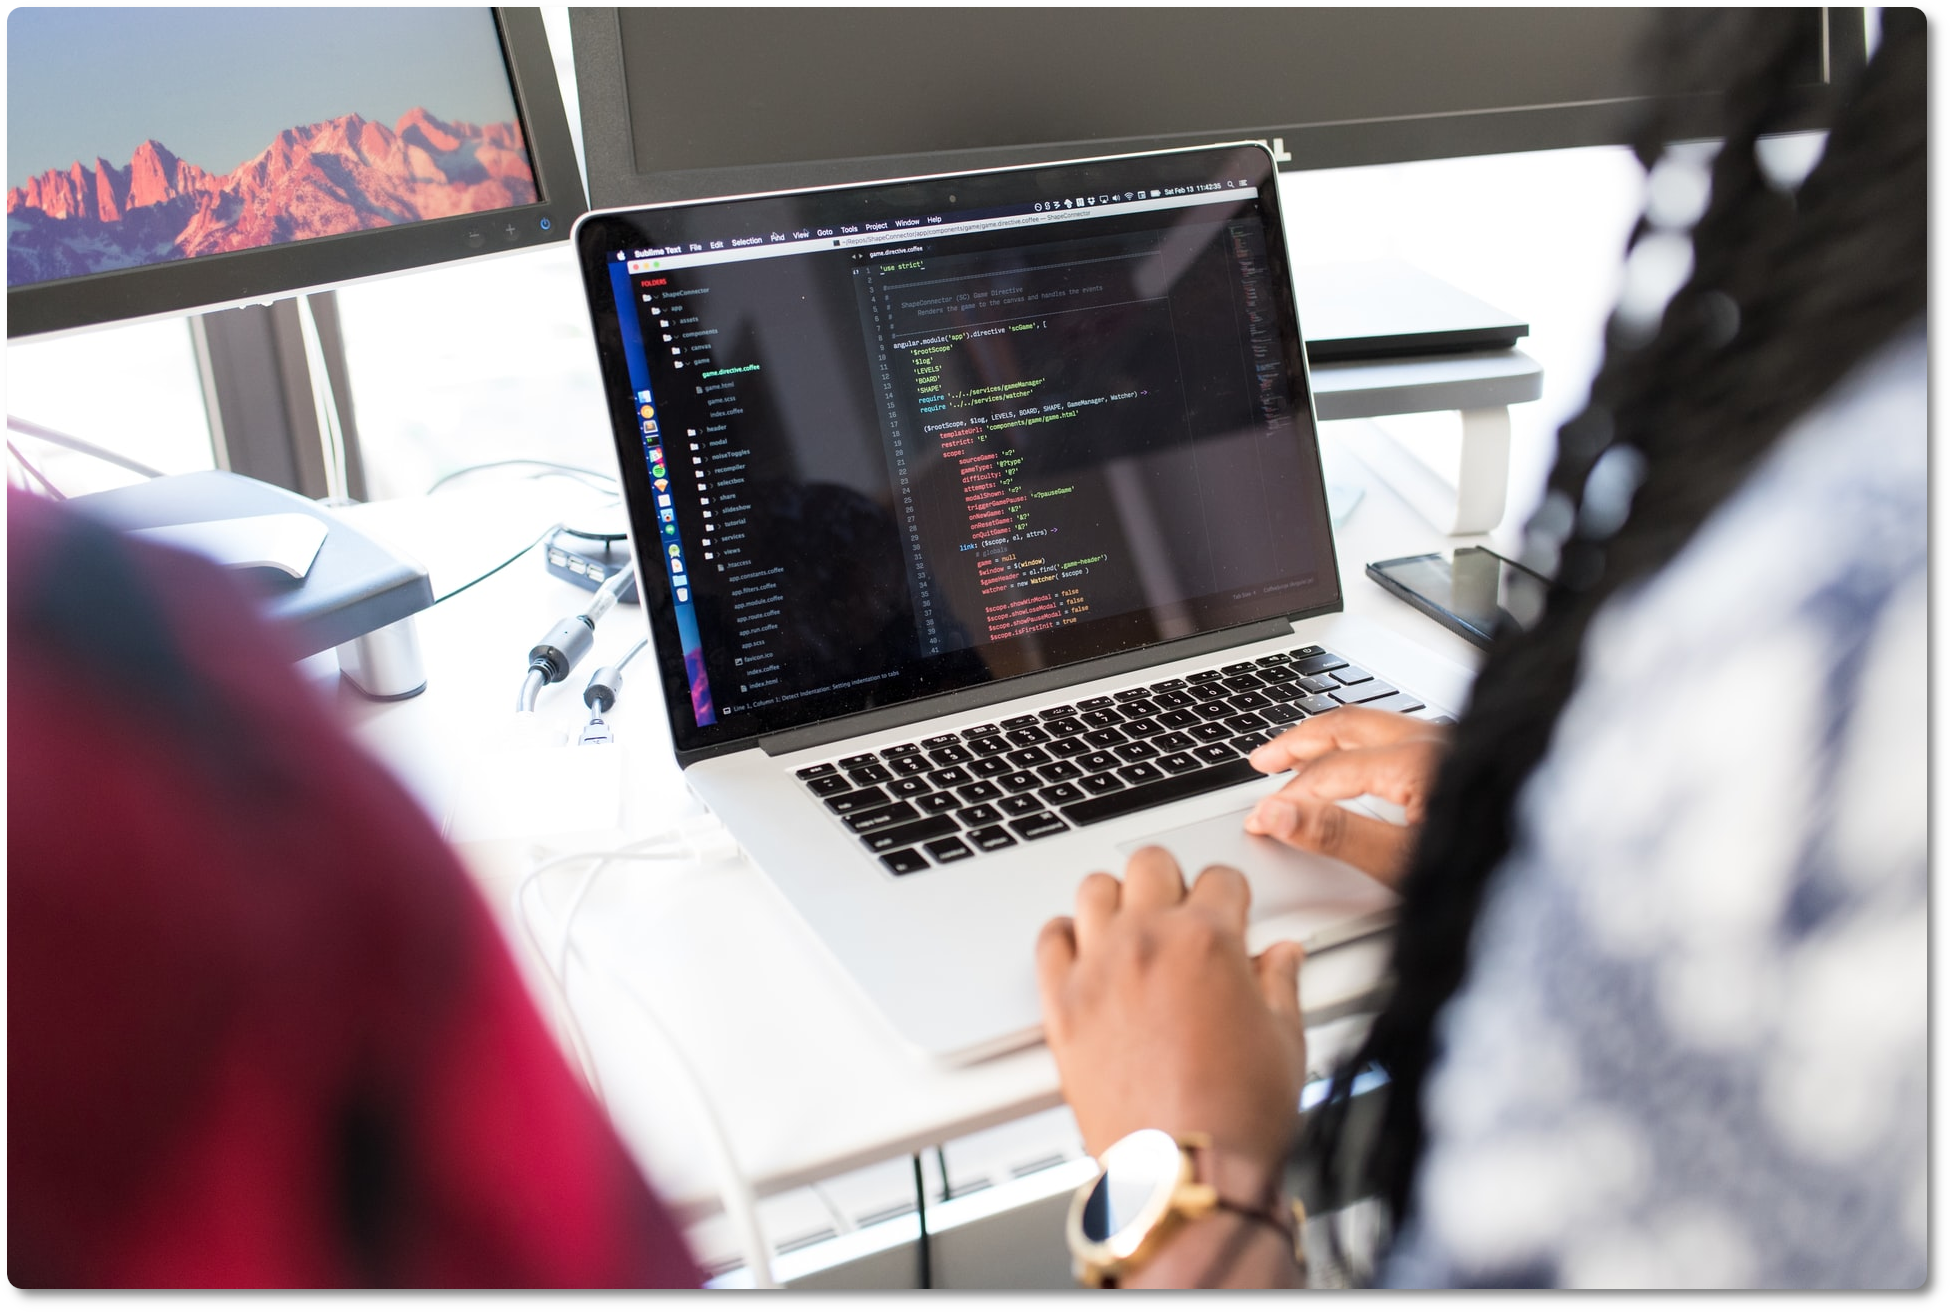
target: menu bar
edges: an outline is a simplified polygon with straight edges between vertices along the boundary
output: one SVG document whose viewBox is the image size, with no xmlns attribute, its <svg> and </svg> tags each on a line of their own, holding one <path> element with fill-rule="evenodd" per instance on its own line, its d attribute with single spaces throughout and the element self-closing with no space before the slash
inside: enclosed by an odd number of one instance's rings
<svg viewBox="0 0 1950 1312">
<path fill-rule="evenodd" d="M 926 215 L 890 220 L 805 228 L 614 252 L 614 259 L 625 263 L 630 274 L 897 242 L 915 236 L 939 237 L 1075 221 L 1082 219 L 1194 207 L 1257 198 L 1258 188 L 1246 180 L 1226 180 L 1189 186 L 1057 198 L 972 214 Z"/>
</svg>

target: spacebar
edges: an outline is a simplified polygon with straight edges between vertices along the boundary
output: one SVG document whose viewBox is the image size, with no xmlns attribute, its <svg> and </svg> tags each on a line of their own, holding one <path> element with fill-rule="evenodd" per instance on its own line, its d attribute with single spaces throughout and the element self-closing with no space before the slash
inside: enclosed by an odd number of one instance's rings
<svg viewBox="0 0 1950 1312">
<path fill-rule="evenodd" d="M 1249 781 L 1266 777 L 1254 768 L 1246 757 L 1225 764 L 1128 788 L 1118 792 L 1092 797 L 1061 808 L 1062 815 L 1075 825 L 1091 824 Z"/>
</svg>

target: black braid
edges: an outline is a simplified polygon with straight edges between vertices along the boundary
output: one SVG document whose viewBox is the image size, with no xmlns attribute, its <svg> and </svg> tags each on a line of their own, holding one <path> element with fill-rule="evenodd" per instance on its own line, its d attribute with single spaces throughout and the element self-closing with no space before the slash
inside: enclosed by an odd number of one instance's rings
<svg viewBox="0 0 1950 1312">
<path fill-rule="evenodd" d="M 1424 1140 L 1422 1093 L 1439 1051 L 1435 1022 L 1466 973 L 1471 935 L 1486 886 L 1511 847 L 1513 802 L 1545 752 L 1556 720 L 1577 681 L 1581 641 L 1594 614 L 1609 597 L 1671 561 L 1713 509 L 1736 490 L 1789 424 L 1875 350 L 1922 315 L 1926 291 L 1926 57 L 1922 19 L 1912 10 L 1885 10 L 1883 45 L 1836 112 L 1822 160 L 1797 190 L 1772 185 L 1756 162 L 1754 143 L 1796 106 L 1795 15 L 1788 11 L 1669 11 L 1654 50 L 1679 87 L 1712 67 L 1736 73 L 1723 105 L 1724 144 L 1714 159 L 1710 205 L 1693 230 L 1694 269 L 1650 336 L 1615 313 L 1587 408 L 1563 427 L 1545 501 L 1528 526 L 1525 555 L 1554 575 L 1543 617 L 1531 631 L 1502 633 L 1482 669 L 1431 797 L 1420 842 L 1403 881 L 1390 998 L 1361 1051 L 1337 1073 L 1328 1102 L 1311 1117 L 1301 1152 L 1319 1170 L 1331 1198 L 1351 1175 L 1372 1179 L 1395 1220 L 1407 1217 Z M 1341 1141 L 1353 1076 L 1373 1061 L 1391 1078 L 1379 1133 L 1367 1148 Z M 1600 458 L 1612 452 L 1641 479 L 1622 526 L 1586 501 L 1587 481 Z M 1633 145 L 1648 167 L 1662 155 L 1666 124 L 1654 117 Z M 1635 246 L 1654 230 L 1643 218 L 1631 238 Z"/>
</svg>

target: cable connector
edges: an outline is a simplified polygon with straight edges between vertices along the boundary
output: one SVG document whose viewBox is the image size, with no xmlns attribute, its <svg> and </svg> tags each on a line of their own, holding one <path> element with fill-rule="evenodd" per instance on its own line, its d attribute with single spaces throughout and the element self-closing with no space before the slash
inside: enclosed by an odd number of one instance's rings
<svg viewBox="0 0 1950 1312">
<path fill-rule="evenodd" d="M 634 566 L 627 566 L 610 577 L 597 592 L 585 612 L 562 619 L 528 652 L 528 670 L 518 700 L 517 711 L 533 711 L 541 686 L 564 680 L 593 646 L 596 625 L 617 603 L 618 596 L 634 577 Z"/>
</svg>

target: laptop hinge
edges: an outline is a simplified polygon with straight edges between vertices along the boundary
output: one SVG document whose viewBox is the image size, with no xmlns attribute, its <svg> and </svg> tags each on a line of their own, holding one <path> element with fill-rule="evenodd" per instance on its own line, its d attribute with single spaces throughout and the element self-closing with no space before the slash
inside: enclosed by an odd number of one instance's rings
<svg viewBox="0 0 1950 1312">
<path fill-rule="evenodd" d="M 944 715 L 965 713 L 996 703 L 1266 639 L 1291 636 L 1291 616 L 1266 620 L 1139 648 L 1092 660 L 885 708 L 879 708 L 757 739 L 757 746 L 769 755 L 777 756 L 864 734 L 869 734 Z"/>
</svg>

